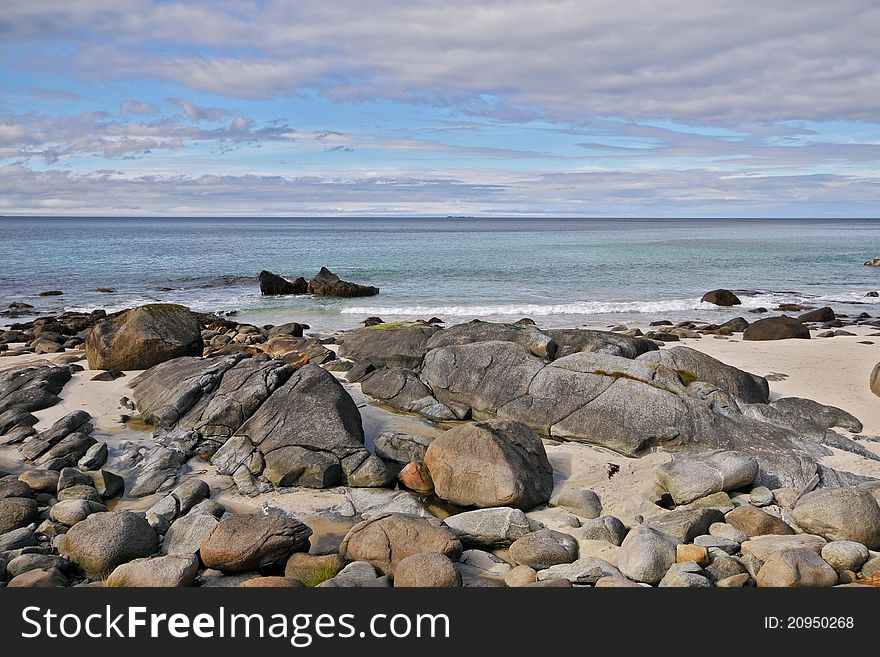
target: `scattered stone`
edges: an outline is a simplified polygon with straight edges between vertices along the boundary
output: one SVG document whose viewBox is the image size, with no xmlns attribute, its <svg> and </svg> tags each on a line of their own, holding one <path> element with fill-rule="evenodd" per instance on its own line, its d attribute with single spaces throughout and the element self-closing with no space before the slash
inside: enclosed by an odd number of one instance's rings
<svg viewBox="0 0 880 657">
<path fill-rule="evenodd" d="M 149 556 L 158 551 L 158 539 L 155 532 L 142 516 L 123 510 L 122 512 L 103 512 L 95 513 L 71 527 L 69 531 L 60 538 L 59 551 L 61 555 L 78 564 L 91 578 L 98 579 L 105 577 L 119 565 L 137 558 Z"/>
<path fill-rule="evenodd" d="M 505 585 L 509 587 L 520 587 L 537 582 L 537 572 L 529 566 L 524 565 L 520 565 L 513 568 L 505 575 L 504 580 Z"/>
<path fill-rule="evenodd" d="M 561 507 L 582 518 L 591 519 L 595 519 L 601 516 L 602 510 L 602 505 L 599 496 L 593 491 L 589 489 L 572 487 L 563 487 L 561 491 L 550 500 L 550 506 Z"/>
<path fill-rule="evenodd" d="M 196 554 L 204 541 L 218 523 L 217 518 L 207 513 L 189 513 L 173 522 L 166 532 L 161 553 L 169 555 L 183 555 Z"/>
<path fill-rule="evenodd" d="M 823 546 L 821 553 L 821 557 L 838 572 L 847 571 L 851 571 L 858 572 L 870 557 L 870 552 L 863 544 L 852 541 L 833 541 Z"/>
<path fill-rule="evenodd" d="M 774 554 L 769 557 L 759 571 L 756 579 L 758 587 L 829 587 L 838 584 L 838 573 L 814 551 L 809 549 L 793 549 Z"/>
<path fill-rule="evenodd" d="M 670 494 L 677 504 L 687 504 L 697 499 L 716 492 L 733 490 L 747 486 L 755 480 L 759 470 L 757 460 L 749 454 L 732 451 L 715 451 L 696 457 L 680 457 L 659 466 L 656 471 L 658 481 Z"/>
<path fill-rule="evenodd" d="M 795 534 L 795 530 L 781 519 L 755 507 L 749 506 L 741 506 L 728 513 L 725 517 L 726 523 L 743 532 L 748 536 L 752 537 L 770 534 L 777 535 L 788 535 Z"/>
<path fill-rule="evenodd" d="M 316 586 L 326 580 L 337 576 L 345 566 L 345 561 L 339 554 L 317 555 L 297 551 L 290 556 L 285 566 L 285 577 L 294 579 L 308 586 Z"/>
<path fill-rule="evenodd" d="M 340 546 L 339 552 L 342 557 L 351 561 L 367 561 L 385 574 L 392 575 L 397 564 L 406 557 L 425 552 L 439 552 L 456 561 L 462 554 L 462 544 L 449 528 L 441 524 L 439 520 L 433 520 L 400 514 L 386 514 L 358 523 L 346 534 Z"/>
<path fill-rule="evenodd" d="M 470 511 L 450 516 L 443 521 L 452 530 L 465 547 L 501 547 L 508 546 L 531 532 L 528 518 L 521 510 L 508 507 L 499 507 Z"/>
<path fill-rule="evenodd" d="M 861 488 L 822 488 L 806 494 L 798 500 L 792 513 L 792 520 L 805 532 L 819 535 L 831 541 L 840 541 L 845 540 L 858 542 L 870 549 L 880 549 L 880 506 L 871 493 Z"/>
<path fill-rule="evenodd" d="M 743 340 L 757 341 L 776 340 L 795 338 L 800 339 L 810 339 L 809 328 L 800 321 L 783 315 L 778 317 L 770 317 L 753 322 L 743 333 Z"/>
<path fill-rule="evenodd" d="M 711 524 L 723 520 L 723 514 L 716 509 L 678 509 L 651 518 L 646 522 L 649 526 L 674 538 L 683 543 L 688 543 L 693 541 L 695 537 L 706 534 Z"/>
<path fill-rule="evenodd" d="M 428 447 L 435 438 L 428 436 L 412 435 L 399 432 L 386 432 L 377 436 L 374 440 L 374 447 L 376 455 L 383 459 L 403 464 L 415 461 L 423 461 Z"/>
<path fill-rule="evenodd" d="M 659 587 L 692 588 L 704 588 L 711 587 L 711 583 L 696 563 L 673 563 L 659 582 Z"/>
<path fill-rule="evenodd" d="M 741 545 L 743 555 L 751 555 L 763 562 L 776 553 L 797 549 L 810 549 L 818 555 L 827 542 L 822 537 L 809 534 L 781 535 L 770 535 L 754 536 Z"/>
<path fill-rule="evenodd" d="M 768 488 L 764 486 L 760 486 L 752 489 L 749 495 L 749 502 L 755 506 L 760 507 L 767 506 L 774 503 L 774 496 L 772 491 Z"/>
<path fill-rule="evenodd" d="M 97 381 L 104 382 L 113 381 L 119 378 L 126 377 L 125 373 L 119 370 L 113 369 L 108 369 L 92 377 L 90 381 Z"/>
<path fill-rule="evenodd" d="M 98 502 L 92 500 L 76 499 L 61 500 L 50 508 L 49 518 L 68 527 L 71 527 L 87 518 L 94 513 L 107 511 L 107 507 Z"/>
<path fill-rule="evenodd" d="M 37 520 L 38 505 L 35 499 L 15 497 L 0 499 L 0 534 L 4 534 L 13 530 L 25 527 L 33 522 Z"/>
<path fill-rule="evenodd" d="M 33 530 L 28 527 L 22 527 L 20 528 L 11 530 L 0 534 L 0 553 L 19 549 L 37 545 L 37 540 Z"/>
<path fill-rule="evenodd" d="M 509 554 L 512 561 L 518 565 L 527 565 L 539 571 L 555 565 L 571 563 L 578 558 L 578 543 L 571 535 L 548 529 L 543 529 L 526 535 L 511 544 Z"/>
<path fill-rule="evenodd" d="M 678 544 L 676 547 L 676 562 L 681 563 L 693 562 L 703 566 L 709 565 L 709 551 L 706 547 L 696 544 Z"/>
<path fill-rule="evenodd" d="M 620 571 L 610 563 L 602 559 L 593 557 L 583 557 L 571 563 L 558 564 L 537 572 L 537 581 L 543 581 L 557 579 L 565 579 L 573 584 L 580 585 L 594 584 L 603 577 L 622 577 Z"/>
<path fill-rule="evenodd" d="M 196 317 L 187 307 L 171 304 L 149 304 L 131 309 L 98 322 L 89 333 L 84 345 L 90 368 L 98 370 L 144 370 L 171 359 L 183 356 L 198 356 L 202 354 L 203 345 L 199 323 Z"/>
<path fill-rule="evenodd" d="M 259 281 L 261 294 L 266 296 L 273 295 L 282 295 L 305 294 L 307 291 L 308 284 L 302 276 L 291 282 L 269 271 L 264 270 L 259 273 Z"/>
<path fill-rule="evenodd" d="M 418 462 L 410 462 L 402 468 L 398 475 L 398 479 L 402 486 L 420 495 L 431 495 L 434 491 L 434 486 L 429 472 L 424 463 Z"/>
<path fill-rule="evenodd" d="M 603 516 L 598 518 L 582 521 L 582 538 L 585 540 L 595 540 L 604 541 L 616 546 L 620 546 L 626 535 L 626 528 L 620 520 L 613 516 Z"/>
<path fill-rule="evenodd" d="M 676 563 L 676 552 L 677 540 L 671 536 L 646 525 L 642 525 L 632 528 L 622 543 L 618 555 L 618 567 L 622 574 L 631 580 L 653 584 L 658 584 L 672 565 Z"/>
<path fill-rule="evenodd" d="M 110 587 L 182 587 L 191 585 L 197 576 L 199 563 L 195 555 L 183 556 L 167 556 L 161 556 L 135 560 L 117 566 L 105 581 L 105 586 Z"/>
<path fill-rule="evenodd" d="M 237 515 L 227 516 L 217 523 L 201 544 L 199 552 L 205 566 L 227 572 L 246 572 L 270 563 L 285 561 L 291 553 L 308 549 L 308 540 L 312 533 L 311 529 L 292 516 L 271 514 L 272 515 Z"/>
<path fill-rule="evenodd" d="M 398 562 L 394 570 L 394 587 L 417 587 L 448 588 L 461 586 L 462 582 L 461 576 L 447 555 L 435 552 L 424 552 L 405 557 Z"/>
</svg>

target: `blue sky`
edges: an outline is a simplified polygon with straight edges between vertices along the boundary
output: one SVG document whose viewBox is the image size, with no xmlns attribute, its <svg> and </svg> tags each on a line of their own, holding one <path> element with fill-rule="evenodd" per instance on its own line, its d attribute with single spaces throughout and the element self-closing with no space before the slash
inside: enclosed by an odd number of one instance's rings
<svg viewBox="0 0 880 657">
<path fill-rule="evenodd" d="M 393 0 L 152 2 L 129 0 L 6 0 L 0 20 L 0 214 L 62 214 L 299 215 L 332 214 L 631 216 L 880 216 L 880 11 L 875 0 L 740 2 L 714 0 L 502 2 Z"/>
</svg>

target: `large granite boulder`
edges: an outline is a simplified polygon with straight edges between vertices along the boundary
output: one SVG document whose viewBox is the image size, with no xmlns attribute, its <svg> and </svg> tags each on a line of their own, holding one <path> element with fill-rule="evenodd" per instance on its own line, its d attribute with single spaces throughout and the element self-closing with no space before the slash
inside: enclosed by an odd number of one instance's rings
<svg viewBox="0 0 880 657">
<path fill-rule="evenodd" d="M 752 484 L 759 472 L 759 467 L 755 458 L 748 454 L 730 451 L 716 451 L 697 456 L 685 456 L 661 465 L 656 469 L 657 479 L 661 486 L 668 491 L 677 504 L 688 504 L 699 498 L 718 492 L 735 490 Z"/>
<path fill-rule="evenodd" d="M 633 528 L 622 542 L 618 555 L 618 567 L 621 573 L 629 579 L 654 585 L 659 583 L 671 566 L 676 563 L 676 540 L 667 534 L 650 527 L 642 525 Z"/>
<path fill-rule="evenodd" d="M 838 583 L 838 573 L 814 551 L 809 549 L 795 549 L 777 553 L 771 556 L 761 567 L 757 575 L 756 582 L 759 587 L 831 587 Z"/>
<path fill-rule="evenodd" d="M 767 403 L 769 399 L 769 382 L 763 377 L 757 376 L 725 364 L 705 354 L 690 348 L 680 346 L 641 355 L 638 360 L 644 362 L 661 363 L 678 374 L 683 382 L 701 381 L 709 383 L 730 394 L 736 399 L 751 403 Z"/>
<path fill-rule="evenodd" d="M 27 365 L 20 367 L 11 367 L 0 372 L 0 413 L 12 410 L 20 412 L 31 412 L 51 407 L 60 401 L 59 393 L 71 378 L 72 372 L 69 367 L 42 365 Z M 16 424 L 24 418 L 20 417 Z"/>
<path fill-rule="evenodd" d="M 199 563 L 195 555 L 181 556 L 165 556 L 138 559 L 117 566 L 105 581 L 105 587 L 182 587 L 191 585 L 197 575 Z"/>
<path fill-rule="evenodd" d="M 0 500 L 0 535 L 14 530 L 26 527 L 37 519 L 38 507 L 37 502 L 29 497 L 25 498 L 21 497 L 7 497 Z"/>
<path fill-rule="evenodd" d="M 363 521 L 355 525 L 345 536 L 340 546 L 339 553 L 342 557 L 350 561 L 364 561 L 368 562 L 385 574 L 393 574 L 395 568 L 400 561 L 412 555 L 429 552 L 442 554 L 455 561 L 462 555 L 462 544 L 450 529 L 437 520 L 399 514 L 385 514 Z"/>
<path fill-rule="evenodd" d="M 367 286 L 341 280 L 338 276 L 330 271 L 326 267 L 322 267 L 318 274 L 309 281 L 307 289 L 308 293 L 320 296 L 345 297 L 354 297 L 373 296 L 379 294 L 379 288 L 374 286 Z"/>
<path fill-rule="evenodd" d="M 743 340 L 757 341 L 776 340 L 795 338 L 802 339 L 810 339 L 810 329 L 799 320 L 784 315 L 777 317 L 771 317 L 755 321 L 743 331 Z"/>
<path fill-rule="evenodd" d="M 451 420 L 458 419 L 451 409 L 437 401 L 425 384 L 421 382 L 413 371 L 402 368 L 376 370 L 361 380 L 362 391 L 367 395 L 386 405 L 402 411 L 416 413 L 433 420 Z"/>
<path fill-rule="evenodd" d="M 103 320 L 94 326 L 89 333 L 85 345 L 86 355 L 91 369 L 142 370 L 177 357 L 201 355 L 203 347 L 200 324 L 196 316 L 187 307 L 171 304 L 149 304 L 128 310 L 120 314 Z"/>
<path fill-rule="evenodd" d="M 343 334 L 339 339 L 338 355 L 356 362 L 363 362 L 391 368 L 400 368 L 417 369 L 421 367 L 424 357 L 428 350 L 427 343 L 429 338 L 443 329 L 434 325 L 416 324 L 388 324 L 368 327 Z"/>
<path fill-rule="evenodd" d="M 531 429 L 519 422 L 492 420 L 463 425 L 447 431 L 432 442 L 427 449 L 424 461 L 433 479 L 435 494 L 442 499 L 464 506 L 489 507 L 512 507 L 528 510 L 549 500 L 553 487 L 553 471 L 540 437 Z"/>
<path fill-rule="evenodd" d="M 269 563 L 284 563 L 290 554 L 299 551 L 307 551 L 312 530 L 293 516 L 270 514 L 266 515 L 233 515 L 225 517 L 213 527 L 204 539 L 199 550 L 202 561 L 207 567 L 229 572 L 249 572 Z"/>
<path fill-rule="evenodd" d="M 529 520 L 522 510 L 508 507 L 499 507 L 473 510 L 453 515 L 445 519 L 445 524 L 452 529 L 464 546 L 485 548 L 507 546 L 531 532 Z"/>
<path fill-rule="evenodd" d="M 831 429 L 833 425 L 859 429 L 858 421 L 842 411 L 810 402 L 750 403 L 734 395 L 763 396 L 761 379 L 721 364 L 712 372 L 713 361 L 683 351 L 666 362 L 681 358 L 701 376 L 717 383 L 692 379 L 696 372 L 678 371 L 653 354 L 633 359 L 597 352 L 579 352 L 547 363 L 516 343 L 494 341 L 434 348 L 425 357 L 420 376 L 438 400 L 463 418 L 469 412 L 474 419 L 502 418 L 522 422 L 545 436 L 599 445 L 633 457 L 659 447 L 672 451 L 703 452 L 716 449 L 740 451 L 754 455 L 760 468 L 755 484 L 776 488 L 784 486 L 800 488 L 818 473 L 823 486 L 851 485 L 862 480 L 857 476 L 821 465 L 818 460 L 831 455 L 830 446 L 876 460 L 879 456 Z"/>
<path fill-rule="evenodd" d="M 59 549 L 60 554 L 81 567 L 91 578 L 98 579 L 108 576 L 118 565 L 138 558 L 147 557 L 157 552 L 159 545 L 158 538 L 154 530 L 141 515 L 127 511 L 120 512 L 103 512 L 95 513 L 73 526 L 60 538 Z"/>
<path fill-rule="evenodd" d="M 318 366 L 307 365 L 295 373 L 264 402 L 259 408 L 215 454 L 212 460 L 223 474 L 234 474 L 240 466 L 248 467 L 254 475 L 263 473 L 275 486 L 282 487 L 297 485 L 319 487 L 330 486 L 345 482 L 353 486 L 379 486 L 387 484 L 392 478 L 379 459 L 368 452 L 363 445 L 364 437 L 360 415 L 354 402 L 334 376 Z"/>
<path fill-rule="evenodd" d="M 552 338 L 532 325 L 495 323 L 476 320 L 472 322 L 452 326 L 431 336 L 427 344 L 428 349 L 434 349 L 454 345 L 462 345 L 483 342 L 511 342 L 525 347 L 534 355 L 540 358 L 552 360 L 556 353 L 556 344 Z"/>
<path fill-rule="evenodd" d="M 657 344 L 651 340 L 643 338 L 621 335 L 615 332 L 584 329 L 556 329 L 542 331 L 557 343 L 556 357 L 559 358 L 581 352 L 595 352 L 628 358 L 635 358 L 645 353 L 659 350 Z"/>
<path fill-rule="evenodd" d="M 854 541 L 860 543 L 873 550 L 880 550 L 880 506 L 869 490 L 853 487 L 851 488 L 824 488 L 808 493 L 798 500 L 792 513 L 792 519 L 804 532 L 822 536 L 831 541 Z"/>
<path fill-rule="evenodd" d="M 259 275 L 259 281 L 261 294 L 265 296 L 276 295 L 306 294 L 308 285 L 303 276 L 291 281 L 266 270 L 262 270 Z"/>
</svg>

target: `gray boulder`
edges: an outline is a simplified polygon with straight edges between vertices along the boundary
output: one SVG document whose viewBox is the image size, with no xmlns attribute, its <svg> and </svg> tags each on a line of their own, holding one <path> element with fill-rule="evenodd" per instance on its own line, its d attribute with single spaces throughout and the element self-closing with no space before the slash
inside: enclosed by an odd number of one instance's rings
<svg viewBox="0 0 880 657">
<path fill-rule="evenodd" d="M 810 339 L 810 329 L 799 320 L 784 315 L 777 317 L 771 317 L 755 321 L 743 331 L 743 340 L 756 341 L 777 340 L 794 338 L 801 339 Z"/>
<path fill-rule="evenodd" d="M 413 435 L 400 432 L 386 432 L 377 436 L 374 440 L 374 447 L 376 455 L 383 459 L 403 464 L 415 461 L 419 462 L 423 460 L 428 447 L 435 437 L 429 436 Z"/>
<path fill-rule="evenodd" d="M 721 491 L 728 491 L 746 487 L 753 483 L 759 472 L 758 461 L 749 454 L 732 451 L 715 451 L 699 455 L 690 455 L 677 458 L 656 468 L 657 481 L 668 491 L 677 504 L 687 504 L 699 498 Z"/>
<path fill-rule="evenodd" d="M 629 579 L 654 585 L 659 583 L 672 565 L 676 563 L 676 539 L 651 527 L 642 525 L 632 528 L 622 543 L 618 555 L 618 567 L 621 573 Z"/>
<path fill-rule="evenodd" d="M 75 525 L 60 538 L 59 553 L 81 567 L 92 579 L 100 579 L 107 576 L 119 565 L 137 558 L 150 556 L 158 550 L 158 536 L 142 516 L 128 511 L 120 512 L 103 512 L 95 513 Z"/>
<path fill-rule="evenodd" d="M 31 412 L 51 407 L 61 400 L 59 394 L 72 375 L 72 370 L 67 366 L 25 365 L 20 367 L 12 367 L 0 371 L 0 414 L 13 409 L 20 412 Z"/>
<path fill-rule="evenodd" d="M 455 345 L 463 345 L 484 342 L 509 342 L 521 345 L 534 355 L 542 359 L 552 360 L 556 353 L 556 344 L 553 339 L 533 326 L 520 324 L 509 324 L 478 321 L 466 323 L 452 326 L 431 336 L 427 344 L 429 350 Z"/>
<path fill-rule="evenodd" d="M 510 547 L 509 555 L 511 560 L 518 565 L 526 565 L 538 571 L 560 564 L 570 564 L 578 558 L 578 543 L 573 537 L 567 534 L 547 529 L 543 529 L 526 535 L 514 542 Z"/>
<path fill-rule="evenodd" d="M 560 329 L 543 331 L 557 343 L 556 357 L 559 358 L 581 352 L 594 352 L 623 357 L 632 359 L 645 353 L 659 350 L 657 344 L 650 340 L 644 338 L 625 336 L 614 332 L 582 329 Z"/>
<path fill-rule="evenodd" d="M 283 562 L 292 552 L 307 551 L 312 530 L 294 517 L 280 514 L 260 515 L 226 515 L 205 537 L 199 549 L 200 557 L 205 566 L 227 572 L 248 572 L 270 563 Z"/>
<path fill-rule="evenodd" d="M 880 507 L 874 497 L 868 491 L 858 488 L 823 488 L 804 495 L 797 503 L 792 513 L 792 520 L 805 532 L 822 536 L 831 541 L 854 541 L 862 544 L 873 550 L 880 549 Z"/>
<path fill-rule="evenodd" d="M 531 532 L 528 519 L 522 510 L 507 507 L 480 509 L 452 515 L 445 519 L 445 524 L 450 527 L 465 547 L 500 547 L 507 546 Z"/>
<path fill-rule="evenodd" d="M 181 555 L 196 554 L 204 541 L 219 521 L 213 515 L 204 513 L 191 513 L 179 518 L 172 523 L 166 533 L 162 547 L 162 554 Z"/>
<path fill-rule="evenodd" d="M 424 357 L 428 350 L 427 343 L 430 337 L 442 329 L 434 325 L 410 324 L 392 325 L 363 328 L 343 335 L 339 339 L 338 355 L 359 363 L 363 361 L 391 368 L 399 368 L 418 369 L 421 365 Z"/>
<path fill-rule="evenodd" d="M 400 561 L 412 555 L 428 552 L 434 552 L 442 554 L 455 561 L 462 555 L 462 545 L 451 529 L 441 524 L 439 520 L 422 518 L 400 514 L 386 514 L 363 521 L 351 528 L 340 545 L 339 554 L 348 561 L 367 561 L 384 574 L 391 575 Z"/>
<path fill-rule="evenodd" d="M 413 371 L 402 368 L 376 370 L 362 379 L 362 392 L 383 404 L 407 412 L 417 413 L 433 420 L 452 420 L 459 418 L 446 406 L 437 401 L 425 384 L 421 382 Z"/>
<path fill-rule="evenodd" d="M 639 361 L 660 363 L 677 372 L 684 382 L 703 381 L 711 384 L 741 400 L 752 403 L 767 403 L 769 399 L 769 384 L 765 378 L 734 368 L 691 348 L 680 346 L 658 351 L 650 352 L 639 357 Z"/>
<path fill-rule="evenodd" d="M 603 577 L 622 577 L 620 571 L 614 566 L 601 558 L 593 557 L 583 557 L 571 563 L 555 565 L 537 572 L 537 581 L 560 579 L 565 579 L 576 585 L 589 585 L 594 584 Z"/>
</svg>

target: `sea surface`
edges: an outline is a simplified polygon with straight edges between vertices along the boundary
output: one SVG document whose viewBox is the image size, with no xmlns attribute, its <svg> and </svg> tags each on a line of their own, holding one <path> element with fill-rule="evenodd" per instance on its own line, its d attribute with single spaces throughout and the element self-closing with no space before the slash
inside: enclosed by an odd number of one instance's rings
<svg viewBox="0 0 880 657">
<path fill-rule="evenodd" d="M 543 327 L 630 323 L 638 326 L 659 318 L 721 321 L 760 306 L 772 308 L 783 301 L 834 307 L 839 313 L 880 315 L 880 300 L 864 295 L 880 288 L 880 269 L 863 266 L 867 259 L 880 256 L 880 220 L 615 219 L 361 218 L 68 218 L 0 218 L 0 304 L 23 300 L 43 313 L 101 308 L 111 311 L 154 301 L 182 303 L 196 310 L 233 314 L 238 320 L 258 323 L 305 322 L 318 332 L 351 328 L 370 315 L 389 321 L 437 316 L 449 324 L 476 318 L 513 321 L 528 315 Z M 264 268 L 290 278 L 313 275 L 324 265 L 346 280 L 380 286 L 379 296 L 345 300 L 310 297 L 261 297 L 256 275 Z M 699 302 L 703 292 L 720 287 L 733 289 L 744 302 L 740 308 L 721 309 Z M 39 297 L 44 290 L 63 290 L 63 296 Z"/>
</svg>

